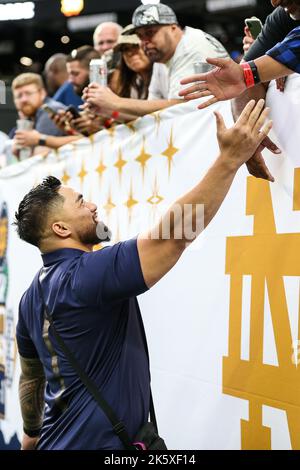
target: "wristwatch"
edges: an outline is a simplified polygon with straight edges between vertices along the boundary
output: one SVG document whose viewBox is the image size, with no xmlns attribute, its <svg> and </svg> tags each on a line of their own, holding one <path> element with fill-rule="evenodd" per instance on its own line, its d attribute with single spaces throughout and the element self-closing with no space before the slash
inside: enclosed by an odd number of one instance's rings
<svg viewBox="0 0 300 470">
<path fill-rule="evenodd" d="M 47 136 L 43 134 L 40 134 L 40 137 L 38 141 L 38 145 L 41 146 L 46 146 L 46 142 Z"/>
</svg>

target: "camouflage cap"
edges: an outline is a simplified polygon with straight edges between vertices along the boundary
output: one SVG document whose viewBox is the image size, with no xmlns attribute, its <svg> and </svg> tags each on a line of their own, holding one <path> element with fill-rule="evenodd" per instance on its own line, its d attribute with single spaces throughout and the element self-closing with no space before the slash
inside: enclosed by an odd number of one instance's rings
<svg viewBox="0 0 300 470">
<path fill-rule="evenodd" d="M 120 50 L 121 49 L 123 45 L 141 45 L 141 42 L 137 35 L 130 33 L 128 35 L 128 31 L 132 31 L 133 27 L 132 23 L 124 28 L 122 34 L 120 34 L 117 43 L 114 47 L 114 51 L 116 52 Z"/>
<path fill-rule="evenodd" d="M 168 6 L 164 4 L 161 3 L 157 4 L 146 4 L 141 5 L 134 11 L 132 19 L 133 28 L 129 31 L 127 31 L 127 34 L 133 34 L 139 28 L 152 25 L 161 25 L 178 24 L 178 21 L 175 12 Z"/>
</svg>

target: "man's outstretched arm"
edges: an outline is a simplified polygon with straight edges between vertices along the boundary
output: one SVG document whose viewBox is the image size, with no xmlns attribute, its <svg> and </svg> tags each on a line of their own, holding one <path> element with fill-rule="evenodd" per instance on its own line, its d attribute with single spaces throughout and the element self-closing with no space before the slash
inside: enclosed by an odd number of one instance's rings
<svg viewBox="0 0 300 470">
<path fill-rule="evenodd" d="M 180 91 L 179 95 L 188 100 L 198 99 L 204 97 L 213 96 L 210 99 L 200 104 L 197 108 L 203 109 L 219 101 L 225 101 L 237 97 L 249 87 L 251 82 L 247 85 L 245 78 L 244 66 L 249 63 L 238 64 L 231 59 L 212 59 L 208 58 L 207 62 L 217 67 L 208 73 L 194 75 L 181 80 L 181 84 L 188 84 L 193 83 L 193 85 L 185 89 Z M 289 69 L 284 65 L 271 57 L 265 55 L 253 61 L 256 65 L 261 82 L 267 82 L 271 80 L 292 74 L 293 70 Z M 255 85 L 254 80 L 251 86 Z"/>
<path fill-rule="evenodd" d="M 300 74 L 300 27 L 295 27 L 285 38 L 285 39 L 266 52 L 266 55 L 256 58 L 252 61 L 239 64 L 230 59 L 207 59 L 207 62 L 217 67 L 209 73 L 196 75 L 186 78 L 181 81 L 182 84 L 189 84 L 200 80 L 202 83 L 197 83 L 181 92 L 178 94 L 186 99 L 193 99 L 213 95 L 212 98 L 198 107 L 203 108 L 218 101 L 230 99 L 235 97 L 242 93 L 247 88 L 261 82 L 267 82 L 271 80 L 287 76 L 295 72 Z M 250 62 L 254 63 L 254 69 L 256 66 L 257 71 L 250 68 Z"/>
<path fill-rule="evenodd" d="M 152 286 L 158 281 L 174 266 L 189 243 L 195 239 L 209 223 L 216 214 L 230 187 L 238 168 L 250 158 L 271 129 L 271 122 L 263 126 L 269 110 L 268 107 L 263 111 L 265 101 L 261 100 L 255 105 L 254 101 L 250 101 L 236 123 L 231 129 L 226 129 L 222 116 L 216 112 L 217 124 L 217 134 L 220 150 L 220 154 L 201 182 L 188 193 L 176 201 L 157 226 L 152 231 L 138 236 L 138 248 L 141 265 L 145 281 L 148 287 Z"/>
<path fill-rule="evenodd" d="M 20 356 L 21 370 L 21 374 L 19 384 L 19 396 L 21 411 L 23 422 L 24 435 L 22 441 L 22 450 L 33 450 L 38 442 L 40 430 L 42 426 L 44 410 L 44 400 L 45 378 L 44 369 L 42 364 L 38 358 L 24 358 Z"/>
<path fill-rule="evenodd" d="M 266 89 L 263 83 L 247 88 L 243 66 L 236 63 L 230 59 L 216 59 L 220 67 L 206 74 L 198 75 L 197 78 L 202 80 L 204 75 L 208 78 L 206 81 L 195 84 L 179 93 L 185 96 L 185 99 L 190 100 L 206 96 L 212 96 L 209 100 L 200 104 L 197 108 L 202 109 L 218 101 L 234 98 L 232 101 L 232 108 L 234 120 L 236 120 L 244 107 L 250 99 L 258 100 L 266 97 Z M 280 149 L 267 137 L 256 151 L 251 159 L 246 163 L 249 173 L 257 177 L 273 181 L 274 179 L 266 165 L 261 152 L 265 148 L 276 154 L 281 153 Z M 285 75 L 293 73 L 293 72 L 267 55 L 253 61 L 257 67 L 259 76 L 260 76 L 260 69 L 264 70 L 263 76 L 263 81 L 268 82 L 277 69 L 279 75 Z M 192 77 L 182 81 L 182 83 L 189 83 Z M 215 59 L 211 60 L 215 63 Z"/>
</svg>

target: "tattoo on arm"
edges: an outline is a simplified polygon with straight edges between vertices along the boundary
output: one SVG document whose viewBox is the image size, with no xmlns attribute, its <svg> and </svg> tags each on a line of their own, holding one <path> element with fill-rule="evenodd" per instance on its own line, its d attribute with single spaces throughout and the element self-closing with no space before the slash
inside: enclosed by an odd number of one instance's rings
<svg viewBox="0 0 300 470">
<path fill-rule="evenodd" d="M 19 385 L 19 396 L 24 429 L 31 431 L 37 431 L 42 427 L 44 406 L 45 375 L 43 366 L 39 359 L 31 359 L 20 357 L 21 365 L 21 373 Z"/>
</svg>

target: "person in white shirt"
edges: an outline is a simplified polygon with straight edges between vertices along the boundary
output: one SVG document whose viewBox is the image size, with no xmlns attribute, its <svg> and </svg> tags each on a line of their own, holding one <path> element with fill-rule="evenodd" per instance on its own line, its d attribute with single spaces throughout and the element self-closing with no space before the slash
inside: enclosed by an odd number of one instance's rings
<svg viewBox="0 0 300 470">
<path fill-rule="evenodd" d="M 84 92 L 83 99 L 90 105 L 96 106 L 103 113 L 109 114 L 116 111 L 124 115 L 129 114 L 132 119 L 133 114 L 138 117 L 182 102 L 178 94 L 181 88 L 180 81 L 184 76 L 194 73 L 193 64 L 199 61 L 204 61 L 209 56 L 223 58 L 229 56 L 220 42 L 203 31 L 188 27 L 183 30 L 179 25 L 174 11 L 165 4 L 154 4 L 141 5 L 135 10 L 132 20 L 133 27 L 127 34 L 133 33 L 137 34 L 141 41 L 145 52 L 151 62 L 155 63 L 147 101 L 127 98 L 120 98 L 109 89 L 96 84 L 91 84 Z"/>
<path fill-rule="evenodd" d="M 193 64 L 196 62 L 205 62 L 211 53 L 213 57 L 222 58 L 228 57 L 228 53 L 219 41 L 210 35 L 201 30 L 187 27 L 182 31 L 182 36 L 176 48 L 174 55 L 165 63 L 155 63 L 151 82 L 149 90 L 149 99 L 178 99 L 178 93 L 181 88 L 180 81 L 187 72 L 194 74 L 194 69 Z"/>
</svg>

